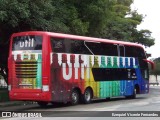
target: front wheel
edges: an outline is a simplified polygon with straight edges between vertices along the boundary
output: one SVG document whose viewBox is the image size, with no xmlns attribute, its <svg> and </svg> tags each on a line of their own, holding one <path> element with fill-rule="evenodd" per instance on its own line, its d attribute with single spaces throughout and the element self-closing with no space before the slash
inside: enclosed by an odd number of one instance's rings
<svg viewBox="0 0 160 120">
<path fill-rule="evenodd" d="M 73 90 L 71 94 L 71 104 L 74 105 L 78 104 L 79 102 L 79 97 L 80 99 L 79 95 L 80 96 L 78 91 L 77 90 Z"/>
<path fill-rule="evenodd" d="M 86 89 L 83 96 L 82 97 L 82 102 L 86 104 L 89 104 L 91 102 L 92 94 L 91 90 L 90 89 Z"/>
</svg>

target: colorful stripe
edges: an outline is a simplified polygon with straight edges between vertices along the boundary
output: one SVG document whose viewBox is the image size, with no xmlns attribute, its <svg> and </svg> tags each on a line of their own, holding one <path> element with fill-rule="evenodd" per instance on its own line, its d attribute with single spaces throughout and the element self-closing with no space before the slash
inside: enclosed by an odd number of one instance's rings
<svg viewBox="0 0 160 120">
<path fill-rule="evenodd" d="M 129 69 L 133 69 L 139 67 L 138 66 L 136 61 L 135 58 L 129 57 L 123 57 L 107 56 L 89 55 L 69 54 L 65 54 L 66 55 L 66 59 L 64 60 L 67 62 L 63 62 L 62 57 L 63 54 L 61 53 L 57 53 L 59 54 L 54 54 L 52 55 L 56 55 L 58 60 L 57 61 L 60 67 L 59 69 L 63 69 L 58 71 L 61 71 L 61 73 L 57 73 L 60 77 L 61 75 L 61 80 L 65 81 L 69 83 L 69 81 L 73 81 L 73 80 L 81 86 L 80 88 L 83 88 L 83 90 L 88 87 L 91 87 L 93 90 L 94 97 L 99 98 L 104 98 L 109 97 L 120 96 L 124 95 L 131 94 L 131 90 L 128 90 L 127 86 L 133 84 L 133 82 L 135 79 L 134 80 L 122 79 L 121 80 L 117 79 L 113 80 L 114 79 L 107 80 L 109 79 L 103 80 L 95 80 L 95 76 L 93 73 L 93 69 L 99 70 L 100 68 L 101 70 L 100 72 L 104 71 L 105 69 L 108 70 L 110 69 L 113 70 L 123 69 L 122 72 L 125 69 L 129 71 L 125 71 L 125 73 L 127 72 L 132 75 L 132 70 Z M 51 63 L 52 65 L 54 62 L 56 61 L 52 60 Z M 74 60 L 74 64 L 71 64 L 71 60 L 73 62 Z M 133 75 L 137 73 L 134 73 L 135 70 L 133 70 Z M 103 74 L 107 74 L 107 71 L 106 73 Z M 71 84 L 74 85 L 74 83 Z M 75 57 L 70 57 L 73 56 Z M 53 74 L 55 73 L 50 73 Z M 116 77 L 116 72 L 115 75 Z"/>
</svg>

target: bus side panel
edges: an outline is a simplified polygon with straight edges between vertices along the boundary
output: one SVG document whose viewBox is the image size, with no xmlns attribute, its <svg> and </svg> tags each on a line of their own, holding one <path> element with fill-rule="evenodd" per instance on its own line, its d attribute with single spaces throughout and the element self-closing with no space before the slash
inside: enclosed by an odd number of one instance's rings
<svg viewBox="0 0 160 120">
<path fill-rule="evenodd" d="M 121 80 L 120 83 L 120 96 L 123 96 L 124 95 L 126 91 L 126 86 L 127 88 L 126 84 L 126 80 Z M 124 67 L 125 64 L 124 59 L 125 58 L 121 57 L 119 59 L 119 68 L 124 68 L 125 66 Z"/>
<path fill-rule="evenodd" d="M 84 91 L 84 87 L 85 83 L 91 83 L 93 82 L 87 81 L 89 82 L 84 82 L 85 77 L 85 73 L 88 69 L 85 68 L 84 65 L 77 63 L 78 61 L 79 63 L 79 57 L 82 57 L 78 55 L 65 54 L 57 53 L 59 54 L 54 53 L 50 55 L 52 56 L 51 68 L 51 72 L 52 88 L 52 101 L 62 102 L 66 102 L 70 101 L 71 97 L 71 93 L 74 88 L 80 88 L 82 94 Z M 80 68 L 81 67 L 83 68 Z"/>
<path fill-rule="evenodd" d="M 120 81 L 116 80 L 114 81 L 113 82 L 113 96 L 119 96 L 120 94 Z M 113 57 L 113 68 L 119 68 L 118 64 L 119 60 L 118 61 L 119 57 Z M 115 74 L 116 76 L 116 73 Z"/>
<path fill-rule="evenodd" d="M 133 60 L 132 59 L 128 57 L 128 58 L 123 57 L 123 59 L 119 57 L 103 56 L 82 55 L 68 54 L 57 53 L 52 53 L 51 56 L 52 56 L 51 69 L 52 90 L 52 101 L 56 101 L 65 102 L 70 101 L 70 95 L 73 88 L 78 88 L 81 90 L 82 95 L 87 87 L 91 87 L 95 98 L 102 98 L 118 96 L 124 96 L 131 95 L 133 94 L 134 86 L 136 80 L 135 79 L 131 80 L 127 78 L 125 79 L 120 79 L 122 78 L 115 80 L 112 77 L 111 81 L 107 76 L 106 78 L 107 72 L 105 74 L 105 70 L 112 70 L 111 74 L 113 77 L 117 75 L 120 75 L 121 73 L 118 74 L 113 72 L 114 68 L 118 71 L 118 68 L 122 68 L 120 71 L 123 73 L 123 70 L 127 69 L 134 69 L 135 65 L 133 65 Z M 93 70 L 97 70 L 97 71 L 101 70 L 102 71 L 97 74 L 98 73 L 93 73 Z M 103 75 L 104 76 L 99 78 L 99 73 Z M 138 68 L 136 68 L 136 74 L 138 75 L 137 72 Z M 103 77 L 107 80 L 101 79 Z M 124 74 L 126 74 L 125 70 Z"/>
<path fill-rule="evenodd" d="M 51 62 L 52 60 L 51 65 L 51 76 L 52 92 L 52 101 L 58 102 L 62 102 L 66 100 L 67 101 L 68 96 L 69 97 L 68 89 L 69 90 L 71 86 L 69 83 L 70 82 L 65 81 L 62 76 L 63 69 L 62 66 L 66 67 L 64 68 L 66 71 L 67 73 L 69 70 L 69 66 L 66 64 L 64 63 L 66 62 L 65 60 L 63 64 L 62 62 L 62 58 L 60 62 L 58 58 L 60 55 L 58 57 L 58 54 L 51 54 L 52 59 Z M 61 62 L 61 64 L 58 63 Z"/>
<path fill-rule="evenodd" d="M 109 82 L 107 81 L 101 81 L 100 84 L 100 98 L 105 98 L 110 96 L 109 93 Z M 107 57 L 103 56 L 101 58 L 101 63 L 100 68 L 107 68 L 106 61 Z"/>
<path fill-rule="evenodd" d="M 91 79 L 94 84 L 94 85 L 95 94 L 94 94 L 98 99 L 100 96 L 100 83 L 102 82 L 95 82 L 94 77 L 91 78 Z M 99 64 L 98 61 L 99 63 L 98 57 L 100 56 L 94 56 L 93 60 L 94 58 L 93 62 L 94 60 L 94 64 L 92 68 L 99 68 Z M 93 77 L 93 72 L 92 75 Z"/>
</svg>

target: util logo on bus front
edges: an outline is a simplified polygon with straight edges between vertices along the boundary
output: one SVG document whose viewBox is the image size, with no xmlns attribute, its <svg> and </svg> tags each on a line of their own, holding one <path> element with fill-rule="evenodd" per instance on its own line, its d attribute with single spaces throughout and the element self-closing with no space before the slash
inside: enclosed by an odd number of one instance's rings
<svg viewBox="0 0 160 120">
<path fill-rule="evenodd" d="M 20 46 L 21 48 L 26 47 L 34 47 L 34 39 L 32 38 L 31 40 L 29 37 L 29 39 L 22 42 L 21 40 L 20 42 Z"/>
</svg>

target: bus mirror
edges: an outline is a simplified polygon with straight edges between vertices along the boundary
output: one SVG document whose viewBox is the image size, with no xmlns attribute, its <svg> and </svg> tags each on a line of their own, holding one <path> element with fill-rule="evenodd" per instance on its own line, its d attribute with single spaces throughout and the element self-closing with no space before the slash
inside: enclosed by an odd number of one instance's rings
<svg viewBox="0 0 160 120">
<path fill-rule="evenodd" d="M 151 67 L 152 71 L 155 67 L 154 61 L 153 63 L 152 61 L 145 59 L 143 59 L 143 60 L 151 65 Z"/>
<path fill-rule="evenodd" d="M 152 55 L 148 53 L 146 53 L 147 58 L 151 57 Z"/>
</svg>

